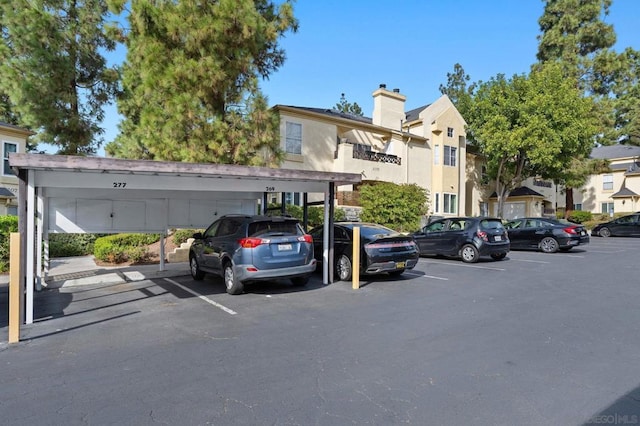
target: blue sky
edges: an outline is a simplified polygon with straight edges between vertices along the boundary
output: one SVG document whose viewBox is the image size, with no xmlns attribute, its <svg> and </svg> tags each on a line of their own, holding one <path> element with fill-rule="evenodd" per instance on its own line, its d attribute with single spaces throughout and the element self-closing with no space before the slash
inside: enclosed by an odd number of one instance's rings
<svg viewBox="0 0 640 426">
<path fill-rule="evenodd" d="M 390 89 L 397 88 L 407 97 L 406 110 L 431 103 L 440 96 L 439 86 L 446 83 L 446 74 L 452 71 L 455 63 L 460 63 L 472 81 L 487 80 L 500 73 L 510 76 L 528 72 L 530 65 L 536 62 L 538 21 L 543 12 L 544 2 L 539 0 L 297 0 L 293 10 L 300 23 L 298 33 L 287 33 L 280 43 L 288 55 L 285 64 L 260 86 L 271 104 L 332 108 L 344 92 L 348 101 L 358 103 L 365 116 L 371 116 L 373 106 L 371 93 L 383 82 Z M 616 50 L 621 51 L 627 47 L 640 48 L 640 0 L 614 0 L 606 22 L 613 24 L 618 38 Z M 108 108 L 105 123 L 105 143 L 115 138 L 119 119 L 116 108 Z"/>
</svg>

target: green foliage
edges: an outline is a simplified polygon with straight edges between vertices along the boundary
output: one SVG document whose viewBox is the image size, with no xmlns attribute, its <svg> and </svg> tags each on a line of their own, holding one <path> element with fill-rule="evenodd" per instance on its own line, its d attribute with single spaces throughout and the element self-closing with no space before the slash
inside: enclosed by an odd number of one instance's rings
<svg viewBox="0 0 640 426">
<path fill-rule="evenodd" d="M 105 262 L 116 263 L 131 262 L 135 263 L 144 261 L 149 256 L 145 246 L 157 242 L 160 238 L 160 234 L 116 234 L 110 235 L 96 239 L 94 245 L 94 255 L 96 259 Z"/>
<path fill-rule="evenodd" d="M 0 216 L 0 272 L 5 272 L 9 269 L 10 251 L 10 234 L 18 231 L 18 216 Z"/>
<path fill-rule="evenodd" d="M 336 104 L 334 108 L 339 111 L 353 115 L 360 116 L 364 116 L 361 108 L 356 102 L 352 103 L 348 102 L 346 98 L 344 93 L 342 93 L 339 103 Z"/>
<path fill-rule="evenodd" d="M 365 222 L 374 222 L 401 232 L 408 232 L 416 230 L 420 227 L 420 218 L 427 213 L 428 194 L 424 189 L 415 184 L 404 184 L 400 185 L 386 182 L 381 182 L 374 184 L 365 184 L 360 189 L 360 202 L 363 209 L 360 219 Z"/>
<path fill-rule="evenodd" d="M 63 2 L 52 0 L 42 0 L 35 2 L 19 2 L 3 1 L 0 5 L 0 91 L 8 96 L 11 116 L 19 119 L 21 126 L 37 130 L 38 134 L 35 139 L 58 146 L 60 154 L 93 154 L 100 144 L 103 131 L 99 126 L 104 117 L 103 107 L 113 99 L 118 89 L 119 72 L 109 67 L 102 53 L 115 50 L 115 41 L 108 34 L 108 24 L 104 22 L 109 12 L 106 0 Z"/>
<path fill-rule="evenodd" d="M 280 144 L 278 115 L 270 109 L 258 86 L 259 78 L 266 78 L 284 63 L 285 55 L 277 42 L 286 32 L 298 30 L 291 1 L 277 2 L 265 0 L 224 0 L 205 2 L 180 2 L 141 0 L 132 3 L 129 17 L 130 31 L 127 38 L 127 58 L 123 67 L 123 94 L 118 103 L 119 112 L 125 117 L 118 138 L 106 147 L 106 152 L 115 157 L 247 165 L 278 166 L 284 157 Z"/>
<path fill-rule="evenodd" d="M 459 63 L 455 63 L 453 73 L 447 73 L 447 84 L 439 86 L 440 93 L 447 95 L 458 111 L 463 117 L 467 117 L 470 113 L 472 109 L 473 96 L 477 88 L 478 83 L 469 83 L 470 79 L 470 76 L 466 74 L 462 66 Z M 472 137 L 467 137 L 471 140 L 472 140 Z"/>
<path fill-rule="evenodd" d="M 593 119 L 593 99 L 583 97 L 574 80 L 565 76 L 560 65 L 551 63 L 533 70 L 529 76 L 517 75 L 508 80 L 502 75 L 480 84 L 474 100 L 474 108 L 466 119 L 480 149 L 487 159 L 487 175 L 495 181 L 498 198 L 498 216 L 502 217 L 502 205 L 510 191 L 519 186 L 527 177 L 540 176 L 545 179 L 561 180 L 569 163 L 576 158 L 586 158 L 591 151 L 597 127 Z"/>
<path fill-rule="evenodd" d="M 203 230 L 201 229 L 177 229 L 173 234 L 173 240 L 174 244 L 179 245 L 187 242 L 188 239 L 193 237 L 193 234 L 197 232 L 203 232 Z"/>
<path fill-rule="evenodd" d="M 567 219 L 572 222 L 579 223 L 584 223 L 593 219 L 593 216 L 591 212 L 585 211 L 579 211 L 575 210 L 577 211 L 571 211 Z"/>
<path fill-rule="evenodd" d="M 307 225 L 309 229 L 320 225 L 324 223 L 324 208 L 316 206 L 309 206 L 307 210 Z M 289 215 L 298 219 L 302 222 L 303 218 L 303 208 L 297 205 L 287 204 L 285 207 L 285 214 Z M 345 211 L 339 208 L 334 208 L 334 221 L 343 221 L 346 217 Z M 280 204 L 270 204 L 269 207 L 270 211 L 270 215 L 280 215 Z"/>
<path fill-rule="evenodd" d="M 96 239 L 104 235 L 101 234 L 93 234 L 88 233 L 84 234 L 49 234 L 49 255 L 51 258 L 89 255 L 93 253 L 93 247 Z"/>
</svg>

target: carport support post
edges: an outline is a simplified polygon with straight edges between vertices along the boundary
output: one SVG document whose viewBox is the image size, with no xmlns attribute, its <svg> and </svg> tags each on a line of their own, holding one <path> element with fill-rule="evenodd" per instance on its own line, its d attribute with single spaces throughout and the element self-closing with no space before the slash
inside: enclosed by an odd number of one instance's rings
<svg viewBox="0 0 640 426">
<path fill-rule="evenodd" d="M 10 273 L 9 296 L 9 343 L 16 343 L 19 341 L 21 316 L 20 310 L 21 304 L 20 296 L 22 293 L 20 263 L 20 253 L 21 241 L 19 233 L 10 233 Z"/>
<path fill-rule="evenodd" d="M 27 219 L 26 264 L 26 295 L 25 318 L 25 324 L 32 324 L 34 315 L 34 287 L 35 281 L 34 277 L 35 263 L 35 203 L 34 170 L 29 170 L 28 173 L 26 205 L 27 204 Z"/>
<path fill-rule="evenodd" d="M 360 226 L 353 226 L 353 234 L 352 269 L 352 288 L 355 290 L 359 289 L 360 259 Z"/>
</svg>

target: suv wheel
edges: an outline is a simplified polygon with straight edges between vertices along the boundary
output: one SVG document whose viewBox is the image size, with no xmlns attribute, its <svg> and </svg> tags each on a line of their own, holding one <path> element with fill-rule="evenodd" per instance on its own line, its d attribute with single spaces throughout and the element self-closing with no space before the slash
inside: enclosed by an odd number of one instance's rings
<svg viewBox="0 0 640 426">
<path fill-rule="evenodd" d="M 337 261 L 336 268 L 335 272 L 340 281 L 347 281 L 351 279 L 352 273 L 352 266 L 351 261 L 346 254 L 341 254 Z"/>
<path fill-rule="evenodd" d="M 554 238 L 550 237 L 546 237 L 541 240 L 540 244 L 540 248 L 543 252 L 548 253 L 553 253 L 557 252 L 559 247 L 558 243 Z"/>
<path fill-rule="evenodd" d="M 190 257 L 190 269 L 191 275 L 193 279 L 198 281 L 203 280 L 205 274 L 204 272 L 200 270 L 198 262 L 194 254 L 193 256 L 193 253 Z"/>
<path fill-rule="evenodd" d="M 231 262 L 227 261 L 224 266 L 224 272 L 223 277 L 227 293 L 233 295 L 237 295 L 243 293 L 243 284 L 239 281 L 235 275 L 232 264 Z"/>
<path fill-rule="evenodd" d="M 470 244 L 466 244 L 461 248 L 460 254 L 462 261 L 466 263 L 477 263 L 479 256 L 478 251 L 474 245 Z"/>
<path fill-rule="evenodd" d="M 611 235 L 610 229 L 606 227 L 604 227 L 599 230 L 599 235 L 602 237 L 610 237 Z"/>
</svg>

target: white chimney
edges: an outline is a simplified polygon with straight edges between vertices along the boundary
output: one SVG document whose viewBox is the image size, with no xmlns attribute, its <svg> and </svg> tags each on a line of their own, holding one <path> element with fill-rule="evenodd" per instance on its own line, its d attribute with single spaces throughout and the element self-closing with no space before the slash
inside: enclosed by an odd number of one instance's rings
<svg viewBox="0 0 640 426">
<path fill-rule="evenodd" d="M 401 126 L 406 117 L 404 109 L 406 97 L 400 93 L 399 89 L 387 90 L 385 84 L 380 84 L 380 87 L 373 93 L 374 103 L 373 115 L 372 120 L 374 125 L 382 126 L 396 130 L 401 130 Z"/>
</svg>

